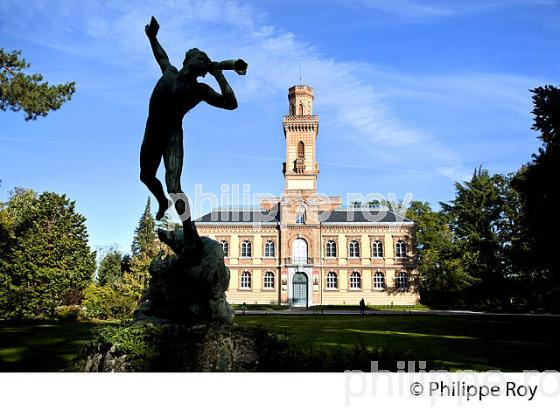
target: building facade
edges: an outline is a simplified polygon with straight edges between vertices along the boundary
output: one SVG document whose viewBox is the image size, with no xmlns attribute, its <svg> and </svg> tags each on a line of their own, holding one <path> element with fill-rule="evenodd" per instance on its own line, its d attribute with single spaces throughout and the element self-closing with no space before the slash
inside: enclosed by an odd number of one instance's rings
<svg viewBox="0 0 560 410">
<path fill-rule="evenodd" d="M 208 236 L 222 243 L 225 260 L 231 275 L 227 297 L 231 304 L 277 304 L 306 307 L 316 305 L 357 305 L 363 297 L 367 305 L 413 305 L 418 303 L 416 255 L 414 249 L 414 223 L 377 204 L 367 207 L 342 208 L 342 197 L 320 195 L 317 191 L 318 163 L 316 159 L 316 143 L 318 134 L 319 118 L 313 114 L 313 89 L 306 85 L 297 85 L 289 89 L 289 114 L 283 117 L 283 126 L 286 144 L 286 159 L 283 164 L 284 190 L 281 196 L 261 199 L 259 209 L 216 209 L 196 220 L 200 235 Z"/>
</svg>

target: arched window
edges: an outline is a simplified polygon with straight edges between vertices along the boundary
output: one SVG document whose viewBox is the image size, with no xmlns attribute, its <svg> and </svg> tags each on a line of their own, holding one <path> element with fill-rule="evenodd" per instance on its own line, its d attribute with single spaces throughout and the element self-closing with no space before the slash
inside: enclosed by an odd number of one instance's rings
<svg viewBox="0 0 560 410">
<path fill-rule="evenodd" d="M 299 108 L 299 115 L 304 115 L 304 107 L 303 103 L 300 103 Z"/>
<path fill-rule="evenodd" d="M 398 290 L 403 291 L 409 290 L 408 289 L 408 285 L 409 287 L 408 280 L 408 274 L 405 272 L 400 272 L 396 275 L 395 280 L 395 285 Z"/>
<path fill-rule="evenodd" d="M 248 240 L 246 240 L 242 242 L 241 247 L 241 257 L 251 257 L 252 252 L 251 247 L 251 242 Z"/>
<path fill-rule="evenodd" d="M 376 272 L 374 275 L 374 289 L 380 290 L 385 289 L 385 278 L 383 273 L 381 272 Z"/>
<path fill-rule="evenodd" d="M 240 287 L 242 289 L 250 289 L 251 287 L 251 273 L 247 271 L 245 271 L 241 274 Z"/>
<path fill-rule="evenodd" d="M 336 242 L 333 240 L 328 240 L 326 246 L 326 256 L 329 257 L 336 257 Z"/>
<path fill-rule="evenodd" d="M 407 247 L 405 242 L 401 240 L 398 240 L 396 244 L 396 253 L 395 251 L 396 257 L 406 257 L 407 251 Z"/>
<path fill-rule="evenodd" d="M 291 104 L 290 107 L 290 115 L 296 115 L 296 113 L 295 104 Z"/>
<path fill-rule="evenodd" d="M 303 159 L 305 156 L 305 152 L 304 143 L 301 141 L 298 142 L 297 153 L 297 157 Z"/>
<path fill-rule="evenodd" d="M 359 257 L 360 255 L 359 242 L 355 240 L 351 240 L 349 244 L 349 257 Z"/>
<path fill-rule="evenodd" d="M 267 289 L 274 289 L 274 273 L 269 271 L 265 273 L 264 278 L 264 288 Z"/>
<path fill-rule="evenodd" d="M 224 255 L 224 257 L 228 257 L 229 248 L 229 244 L 228 243 L 226 240 L 223 240 L 219 242 L 221 243 Z"/>
<path fill-rule="evenodd" d="M 301 265 L 307 264 L 308 260 L 308 248 L 307 243 L 303 238 L 298 238 L 293 241 L 292 246 L 292 263 L 296 264 Z"/>
<path fill-rule="evenodd" d="M 274 241 L 270 240 L 267 240 L 265 244 L 265 249 L 264 256 L 267 257 L 274 257 L 275 255 L 275 246 Z"/>
<path fill-rule="evenodd" d="M 380 258 L 383 257 L 383 245 L 381 241 L 379 240 L 375 240 L 372 244 L 372 257 L 376 258 Z"/>
<path fill-rule="evenodd" d="M 327 289 L 338 289 L 338 278 L 336 273 L 334 272 L 328 272 L 327 277 Z"/>
<path fill-rule="evenodd" d="M 350 276 L 350 289 L 360 289 L 361 287 L 361 276 L 359 272 L 352 272 Z"/>
</svg>

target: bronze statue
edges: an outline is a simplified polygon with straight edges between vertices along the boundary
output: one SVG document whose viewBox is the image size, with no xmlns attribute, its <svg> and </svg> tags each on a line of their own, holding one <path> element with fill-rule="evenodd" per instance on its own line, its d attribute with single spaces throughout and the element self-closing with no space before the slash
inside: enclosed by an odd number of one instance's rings
<svg viewBox="0 0 560 410">
<path fill-rule="evenodd" d="M 230 277 L 229 269 L 225 265 L 221 243 L 208 238 L 200 238 L 192 221 L 188 201 L 181 188 L 180 180 L 183 162 L 182 122 L 184 115 L 202 101 L 217 107 L 232 110 L 237 108 L 237 101 L 233 91 L 223 75 L 221 70 L 233 70 L 242 75 L 246 72 L 247 64 L 241 59 L 214 62 L 201 50 L 193 48 L 186 52 L 183 67 L 179 70 L 170 63 L 167 55 L 157 40 L 159 25 L 153 16 L 145 29 L 155 57 L 163 73 L 155 86 L 150 99 L 148 117 L 140 154 L 140 178 L 157 199 L 159 206 L 155 219 L 161 220 L 169 206 L 169 201 L 156 174 L 163 157 L 164 162 L 167 193 L 174 197 L 174 205 L 182 221 L 182 229 L 169 230 L 158 229 L 158 238 L 172 248 L 175 254 L 165 259 L 160 255 L 153 260 L 150 267 L 151 278 L 144 300 L 134 315 L 138 319 L 153 317 L 169 320 L 187 322 L 206 320 L 232 321 L 233 311 L 227 302 L 225 292 L 228 286 Z M 208 85 L 197 81 L 197 77 L 203 77 L 208 73 L 215 77 L 220 87 L 221 94 L 216 92 Z"/>
<path fill-rule="evenodd" d="M 221 62 L 212 62 L 206 53 L 196 48 L 186 51 L 183 67 L 179 70 L 171 64 L 167 55 L 157 39 L 159 24 L 153 16 L 150 22 L 144 29 L 150 41 L 153 53 L 163 73 L 155 86 L 150 99 L 149 112 L 140 154 L 140 178 L 156 198 L 159 206 L 156 216 L 158 220 L 162 218 L 169 207 L 169 201 L 165 194 L 161 183 L 156 176 L 157 171 L 163 157 L 166 174 L 165 179 L 168 193 L 178 194 L 182 193 L 180 181 L 183 162 L 183 138 L 182 123 L 184 115 L 202 101 L 216 107 L 232 110 L 237 108 L 237 101 L 234 93 L 221 71 L 225 69 L 235 70 L 239 74 L 245 74 L 247 64 L 242 60 L 229 60 Z M 183 201 L 179 200 L 175 201 L 175 207 L 180 217 L 187 211 L 186 221 L 182 218 L 184 226 L 190 225 L 190 210 L 185 196 Z M 197 77 L 204 77 L 208 72 L 217 80 L 222 94 L 216 92 L 208 85 L 197 81 Z"/>
</svg>

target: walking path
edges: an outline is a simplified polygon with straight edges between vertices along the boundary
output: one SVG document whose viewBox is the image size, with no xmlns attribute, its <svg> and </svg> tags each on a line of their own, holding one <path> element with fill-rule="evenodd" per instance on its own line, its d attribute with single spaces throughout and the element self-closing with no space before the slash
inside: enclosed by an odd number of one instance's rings
<svg viewBox="0 0 560 410">
<path fill-rule="evenodd" d="M 560 317 L 560 314 L 545 314 L 523 313 L 498 313 L 463 310 L 367 310 L 364 315 L 424 315 L 447 316 L 465 315 L 492 316 L 502 316 L 553 317 Z M 359 310 L 345 310 L 323 309 L 318 308 L 310 309 L 293 308 L 282 310 L 247 310 L 244 312 L 240 309 L 235 310 L 235 314 L 240 316 L 247 315 L 360 315 Z"/>
</svg>

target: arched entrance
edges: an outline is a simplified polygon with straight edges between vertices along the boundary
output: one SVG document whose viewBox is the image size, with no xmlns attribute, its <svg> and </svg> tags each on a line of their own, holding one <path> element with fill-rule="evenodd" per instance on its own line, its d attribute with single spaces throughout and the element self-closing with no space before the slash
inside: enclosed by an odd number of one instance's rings
<svg viewBox="0 0 560 410">
<path fill-rule="evenodd" d="M 293 290 L 292 295 L 292 305 L 296 307 L 307 307 L 308 303 L 308 283 L 307 274 L 300 272 L 294 274 L 292 281 Z"/>
</svg>

